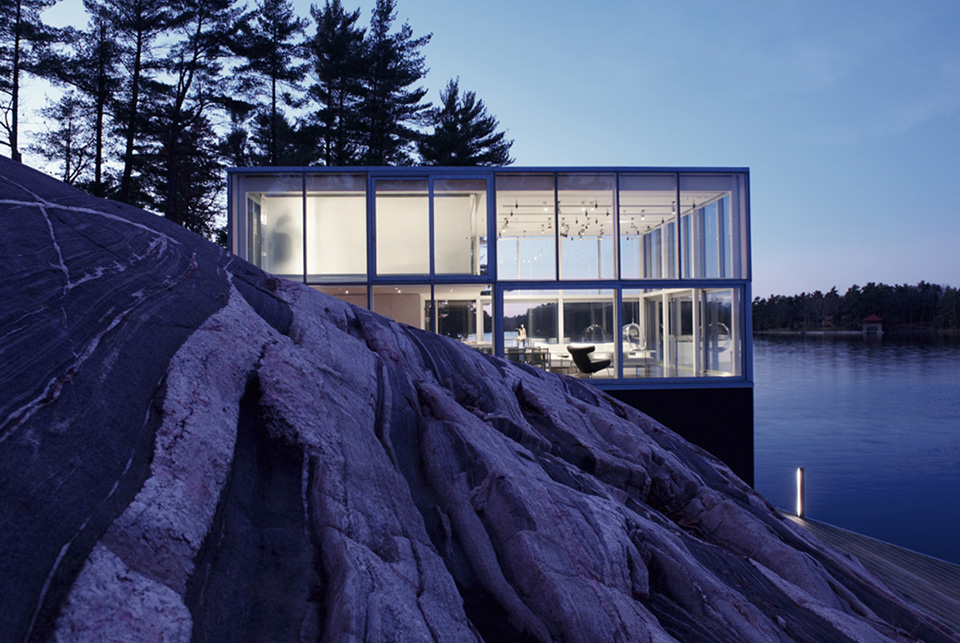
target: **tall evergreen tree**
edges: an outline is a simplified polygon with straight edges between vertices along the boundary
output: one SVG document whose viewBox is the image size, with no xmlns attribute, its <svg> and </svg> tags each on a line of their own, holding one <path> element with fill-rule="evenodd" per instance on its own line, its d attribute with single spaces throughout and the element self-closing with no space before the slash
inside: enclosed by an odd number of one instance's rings
<svg viewBox="0 0 960 643">
<path fill-rule="evenodd" d="M 417 146 L 423 163 L 429 165 L 474 166 L 507 165 L 513 162 L 509 154 L 513 141 L 506 138 L 505 132 L 497 131 L 499 125 L 497 119 L 488 113 L 483 101 L 476 98 L 475 92 L 467 91 L 460 95 L 459 79 L 451 79 L 440 95 L 441 105 L 428 112 L 433 131 L 421 137 Z"/>
<path fill-rule="evenodd" d="M 89 169 L 93 144 L 93 139 L 89 127 L 90 120 L 86 112 L 85 106 L 73 90 L 65 92 L 56 103 L 48 100 L 48 105 L 41 110 L 47 129 L 37 134 L 36 140 L 27 148 L 33 153 L 60 166 L 59 174 L 63 182 L 72 185 L 78 182 Z"/>
<path fill-rule="evenodd" d="M 96 196 L 105 196 L 104 173 L 108 109 L 119 86 L 117 63 L 118 49 L 112 28 L 112 23 L 109 13 L 104 5 L 94 0 L 82 0 L 90 18 L 85 31 L 67 30 L 67 39 L 72 48 L 70 57 L 63 60 L 57 73 L 57 80 L 69 84 L 78 90 L 88 108 L 94 140 L 93 145 L 93 178 L 85 187 Z"/>
<path fill-rule="evenodd" d="M 4 136 L 0 143 L 8 148 L 12 159 L 20 162 L 22 155 L 20 151 L 19 134 L 20 90 L 23 73 L 32 71 L 38 63 L 43 45 L 52 39 L 52 31 L 44 26 L 40 17 L 42 10 L 54 4 L 57 0 L 3 0 L 0 4 L 0 89 L 2 118 L 0 122 L 0 132 Z"/>
<path fill-rule="evenodd" d="M 173 18 L 169 4 L 164 0 L 105 0 L 104 4 L 110 15 L 119 50 L 119 58 L 122 69 L 121 87 L 114 100 L 115 127 L 122 140 L 122 165 L 117 196 L 123 202 L 145 205 L 146 201 L 142 186 L 137 185 L 136 172 L 148 119 L 144 103 L 151 102 L 150 93 L 158 91 L 156 76 L 162 67 L 162 59 L 156 52 L 156 41 L 170 28 Z"/>
<path fill-rule="evenodd" d="M 267 164 L 286 166 L 303 166 L 313 164 L 315 157 L 315 144 L 311 135 L 306 133 L 282 113 L 274 117 L 268 110 L 260 109 L 253 116 L 249 139 L 253 151 L 251 155 L 251 163 L 260 165 Z M 276 160 L 271 163 L 264 151 L 275 148 Z"/>
<path fill-rule="evenodd" d="M 377 0 L 365 42 L 365 50 L 368 68 L 360 110 L 363 128 L 361 133 L 362 161 L 363 165 L 408 165 L 412 163 L 418 131 L 414 129 L 422 126 L 431 104 L 422 102 L 428 91 L 416 85 L 427 73 L 421 49 L 429 42 L 431 34 L 415 38 L 409 23 L 404 23 L 397 32 L 392 32 L 396 5 L 395 0 Z"/>
<path fill-rule="evenodd" d="M 158 101 L 150 106 L 152 113 L 150 136 L 153 149 L 151 163 L 145 164 L 144 177 L 149 183 L 152 199 L 151 206 L 167 218 L 196 232 L 210 236 L 214 229 L 214 219 L 220 208 L 212 201 L 222 186 L 219 176 L 219 145 L 212 129 L 210 114 L 225 101 L 222 91 L 222 60 L 228 52 L 228 46 L 241 11 L 234 7 L 234 0 L 180 0 L 174 7 L 175 20 L 171 34 L 176 38 L 167 58 L 166 79 Z"/>
<path fill-rule="evenodd" d="M 248 129 L 248 119 L 254 107 L 247 100 L 237 99 L 232 100 L 226 99 L 223 104 L 230 121 L 229 129 L 222 138 L 219 145 L 220 154 L 227 164 L 236 167 L 245 167 L 253 164 L 252 146 Z"/>
<path fill-rule="evenodd" d="M 279 138 L 291 130 L 279 105 L 281 101 L 289 107 L 296 103 L 291 90 L 297 89 L 306 69 L 306 65 L 300 62 L 302 49 L 301 38 L 305 32 L 306 22 L 295 16 L 292 6 L 285 0 L 260 0 L 256 8 L 241 21 L 233 46 L 234 51 L 244 60 L 237 71 L 248 79 L 253 93 L 257 96 L 265 87 L 269 93 L 269 103 L 261 108 L 262 118 L 257 120 L 267 127 L 260 137 L 264 139 L 263 160 L 268 165 L 286 164 L 287 160 L 282 157 L 281 149 L 291 144 L 290 136 L 283 142 Z"/>
<path fill-rule="evenodd" d="M 364 92 L 363 80 L 366 70 L 363 48 L 365 30 L 356 26 L 361 11 L 346 12 L 339 0 L 327 0 L 322 9 L 311 5 L 311 13 L 316 25 L 316 31 L 309 44 L 314 83 L 308 89 L 308 99 L 319 107 L 311 114 L 310 123 L 303 133 L 308 135 L 312 133 L 318 149 L 317 160 L 328 166 L 340 166 L 356 164 L 359 160 L 359 108 Z"/>
</svg>

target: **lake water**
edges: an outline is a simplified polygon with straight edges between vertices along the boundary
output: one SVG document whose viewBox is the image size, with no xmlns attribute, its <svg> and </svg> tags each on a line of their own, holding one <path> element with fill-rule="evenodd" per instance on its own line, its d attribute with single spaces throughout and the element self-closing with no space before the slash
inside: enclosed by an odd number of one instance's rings
<svg viewBox="0 0 960 643">
<path fill-rule="evenodd" d="M 947 340 L 928 343 L 888 341 L 867 344 L 861 337 L 763 337 L 754 340 L 755 394 L 755 488 L 778 508 L 795 512 L 797 466 L 805 467 L 805 514 L 809 517 L 960 564 L 960 342 Z"/>
</svg>

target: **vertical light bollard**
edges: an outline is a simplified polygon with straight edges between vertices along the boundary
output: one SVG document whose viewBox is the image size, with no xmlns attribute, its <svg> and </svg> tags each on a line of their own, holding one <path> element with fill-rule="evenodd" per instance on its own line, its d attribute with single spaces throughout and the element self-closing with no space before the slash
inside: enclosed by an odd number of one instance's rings
<svg viewBox="0 0 960 643">
<path fill-rule="evenodd" d="M 796 472 L 797 484 L 796 513 L 797 516 L 803 518 L 804 516 L 804 467 L 798 467 Z"/>
</svg>

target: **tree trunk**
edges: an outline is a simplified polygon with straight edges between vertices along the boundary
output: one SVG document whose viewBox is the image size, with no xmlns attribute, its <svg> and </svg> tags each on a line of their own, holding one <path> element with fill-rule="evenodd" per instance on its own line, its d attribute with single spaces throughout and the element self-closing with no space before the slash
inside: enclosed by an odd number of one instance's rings
<svg viewBox="0 0 960 643">
<path fill-rule="evenodd" d="M 127 127 L 124 156 L 124 166 L 121 180 L 119 200 L 129 203 L 130 199 L 134 146 L 138 116 L 139 88 L 142 63 L 143 31 L 138 29 L 136 40 L 136 45 L 133 72 L 131 80 L 131 95 L 128 108 L 127 121 Z"/>
<path fill-rule="evenodd" d="M 12 69 L 11 114 L 11 124 L 9 141 L 11 157 L 14 161 L 22 162 L 22 156 L 18 149 L 19 105 L 20 59 L 22 24 L 22 0 L 18 0 L 17 5 L 14 29 L 14 41 Z"/>
</svg>

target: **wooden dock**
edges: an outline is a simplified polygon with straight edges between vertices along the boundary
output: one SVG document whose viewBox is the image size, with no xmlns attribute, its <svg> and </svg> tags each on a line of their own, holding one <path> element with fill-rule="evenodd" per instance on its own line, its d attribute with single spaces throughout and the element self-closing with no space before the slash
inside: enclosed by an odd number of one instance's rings
<svg viewBox="0 0 960 643">
<path fill-rule="evenodd" d="M 910 603 L 939 620 L 960 635 L 960 566 L 834 526 L 783 512 L 785 516 L 840 552 L 854 556 L 869 570 Z"/>
</svg>

